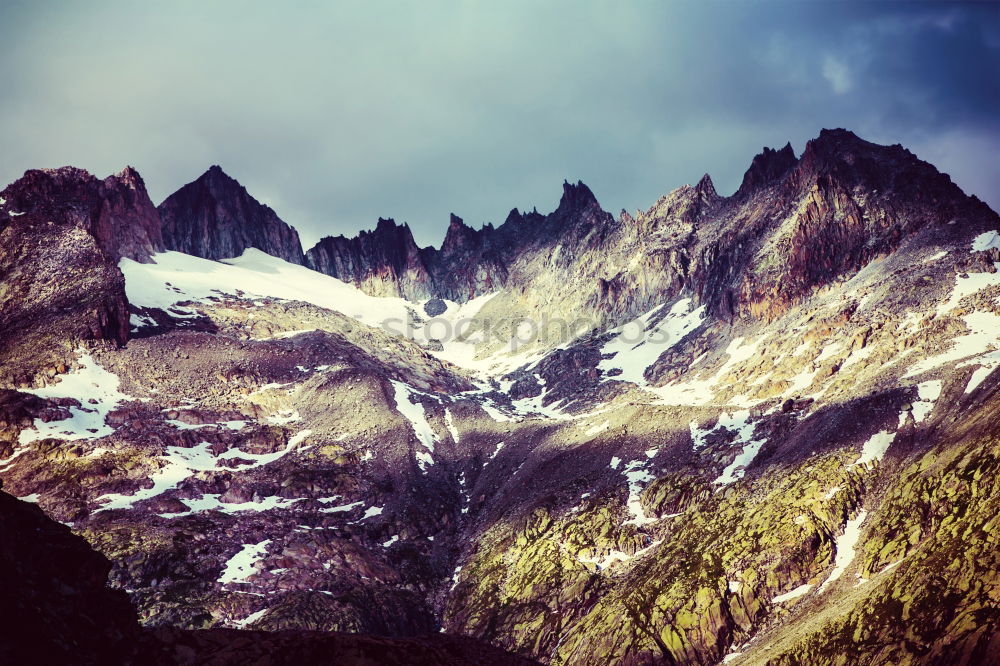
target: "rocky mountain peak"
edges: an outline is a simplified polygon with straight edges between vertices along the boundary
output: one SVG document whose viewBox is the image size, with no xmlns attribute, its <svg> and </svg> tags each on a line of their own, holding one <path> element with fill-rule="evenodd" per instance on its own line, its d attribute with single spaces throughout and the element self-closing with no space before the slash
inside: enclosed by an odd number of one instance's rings
<svg viewBox="0 0 1000 666">
<path fill-rule="evenodd" d="M 408 226 L 405 223 L 401 225 L 396 223 L 396 221 L 392 218 L 385 218 L 379 217 L 375 228 L 373 231 L 367 232 L 363 230 L 362 234 L 367 233 L 377 235 L 396 234 Z"/>
<path fill-rule="evenodd" d="M 364 246 L 375 252 L 380 252 L 388 256 L 405 256 L 418 250 L 412 231 L 407 223 L 398 223 L 392 218 L 384 218 L 380 217 L 374 230 L 360 232 L 358 238 Z"/>
<path fill-rule="evenodd" d="M 238 193 L 245 193 L 249 196 L 248 192 L 245 187 L 238 181 L 225 172 L 219 165 L 212 165 L 193 182 L 197 183 L 201 183 L 205 188 L 221 197 L 234 196 Z"/>
<path fill-rule="evenodd" d="M 695 186 L 695 190 L 698 195 L 704 198 L 711 199 L 716 198 L 718 195 L 713 182 L 709 174 L 705 173 Z"/>
<path fill-rule="evenodd" d="M 563 187 L 563 193 L 556 211 L 556 215 L 564 215 L 582 212 L 590 208 L 599 208 L 599 204 L 591 189 L 580 180 L 574 185 L 564 180 Z"/>
<path fill-rule="evenodd" d="M 197 179 L 170 195 L 158 208 L 162 221 L 163 235 L 167 248 L 210 259 L 235 258 L 251 247 L 296 264 L 304 264 L 304 256 L 296 230 L 281 220 L 271 208 L 261 203 L 249 194 L 244 186 L 224 172 L 218 165 L 213 165 Z"/>
<path fill-rule="evenodd" d="M 511 225 L 516 225 L 524 221 L 524 217 L 517 207 L 511 209 L 504 221 L 504 225 L 510 224 Z"/>
<path fill-rule="evenodd" d="M 441 247 L 441 252 L 446 254 L 459 252 L 467 250 L 479 244 L 480 234 L 464 223 L 461 218 L 452 213 L 450 216 L 450 220 L 448 229 Z"/>
<path fill-rule="evenodd" d="M 108 177 L 113 178 L 132 189 L 145 189 L 145 184 L 141 176 L 137 170 L 129 164 L 126 167 L 113 176 Z"/>
<path fill-rule="evenodd" d="M 305 264 L 310 268 L 355 285 L 371 294 L 380 296 L 403 297 L 419 300 L 431 296 L 430 278 L 419 249 L 407 224 L 398 225 L 393 218 L 380 218 L 374 230 L 364 230 L 351 239 L 342 235 L 323 238 L 305 254 Z"/>
<path fill-rule="evenodd" d="M 28 170 L 24 176 L 7 187 L 0 195 L 6 202 L 1 208 L 5 214 L 34 216 L 40 221 L 79 226 L 94 236 L 99 246 L 114 263 L 125 257 L 142 262 L 150 260 L 152 254 L 164 250 L 158 214 L 149 197 L 142 178 L 134 168 L 128 167 L 102 181 L 83 169 L 68 166 L 52 169 Z"/>
<path fill-rule="evenodd" d="M 764 147 L 761 153 L 754 157 L 750 166 L 744 175 L 742 183 L 735 196 L 746 196 L 751 194 L 756 190 L 766 186 L 778 180 L 788 172 L 798 162 L 790 143 L 786 143 L 784 147 L 779 150 Z"/>
</svg>

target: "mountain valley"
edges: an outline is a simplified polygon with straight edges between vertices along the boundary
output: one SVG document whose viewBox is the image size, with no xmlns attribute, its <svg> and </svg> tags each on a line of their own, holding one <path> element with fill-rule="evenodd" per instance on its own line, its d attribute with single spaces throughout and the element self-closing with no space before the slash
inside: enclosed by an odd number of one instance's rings
<svg viewBox="0 0 1000 666">
<path fill-rule="evenodd" d="M 230 663 L 274 650 L 342 650 L 360 663 L 450 663 L 639 664 L 972 664 L 1000 662 L 1000 371 L 1000 216 L 902 146 L 878 146 L 840 129 L 822 131 L 797 157 L 790 145 L 755 156 L 735 194 L 721 197 L 709 176 L 664 195 L 646 211 L 606 213 L 586 184 L 565 182 L 559 206 L 549 214 L 511 210 L 502 224 L 475 229 L 453 214 L 441 247 L 418 248 L 408 226 L 386 219 L 354 238 L 328 237 L 304 251 L 297 232 L 216 165 L 155 207 L 132 167 L 102 181 L 75 167 L 30 171 L 0 192 L 0 469 L 5 514 L 67 543 L 92 565 L 87 585 L 121 605 L 124 662 L 149 649 L 167 662 Z"/>
</svg>

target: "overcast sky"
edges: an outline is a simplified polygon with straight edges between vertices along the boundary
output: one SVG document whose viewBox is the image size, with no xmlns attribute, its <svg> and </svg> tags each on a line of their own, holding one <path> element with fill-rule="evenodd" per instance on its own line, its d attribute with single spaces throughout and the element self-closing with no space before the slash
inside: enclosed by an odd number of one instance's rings
<svg viewBox="0 0 1000 666">
<path fill-rule="evenodd" d="M 553 210 L 565 179 L 589 184 L 606 210 L 648 208 L 660 195 L 710 172 L 721 194 L 732 194 L 755 152 L 790 141 L 797 152 L 824 127 L 847 127 L 870 141 L 903 144 L 953 177 L 966 190 L 1000 209 L 1000 4 L 653 2 L 292 2 L 67 2 L 0 2 L 0 181 L 11 182 L 28 168 L 78 165 L 102 177 L 132 163 L 143 174 L 155 204 L 216 162 L 299 231 L 307 248 L 321 236 L 373 228 L 379 215 L 409 222 L 420 244 L 440 244 L 451 211 L 474 226 L 503 220 L 510 208 Z"/>
</svg>

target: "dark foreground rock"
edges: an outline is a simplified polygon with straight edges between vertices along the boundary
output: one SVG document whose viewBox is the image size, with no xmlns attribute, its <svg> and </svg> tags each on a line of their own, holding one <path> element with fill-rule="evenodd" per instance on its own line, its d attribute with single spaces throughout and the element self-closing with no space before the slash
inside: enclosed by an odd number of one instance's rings
<svg viewBox="0 0 1000 666">
<path fill-rule="evenodd" d="M 141 629 L 125 592 L 105 587 L 111 563 L 65 526 L 48 518 L 37 506 L 0 492 L 0 606 L 4 620 L 0 636 L 0 664 L 216 664 L 305 664 L 374 665 L 378 664 L 489 665 L 534 663 L 467 637 L 439 635 L 404 640 L 338 633 L 299 631 L 184 630 L 175 628 Z"/>
</svg>

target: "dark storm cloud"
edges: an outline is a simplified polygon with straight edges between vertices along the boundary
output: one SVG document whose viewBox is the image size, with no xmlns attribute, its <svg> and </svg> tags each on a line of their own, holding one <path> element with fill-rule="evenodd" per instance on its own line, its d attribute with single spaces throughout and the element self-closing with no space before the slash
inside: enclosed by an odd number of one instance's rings
<svg viewBox="0 0 1000 666">
<path fill-rule="evenodd" d="M 996 4 L 868 3 L 574 3 L 293 3 L 289 6 L 240 3 L 0 3 L 0 181 L 9 182 L 31 167 L 76 164 L 104 176 L 130 162 L 139 168 L 157 201 L 216 162 L 298 228 L 309 245 L 320 236 L 371 228 L 379 215 L 409 221 L 421 243 L 439 243 L 451 210 L 475 225 L 501 220 L 512 206 L 550 210 L 557 204 L 562 179 L 585 180 L 608 210 L 646 208 L 660 195 L 709 171 L 723 194 L 734 190 L 754 153 L 790 140 L 797 151 L 823 127 L 846 126 L 872 141 L 903 144 L 951 175 L 964 188 L 1000 208 L 1000 119 L 1000 10 Z"/>
</svg>

